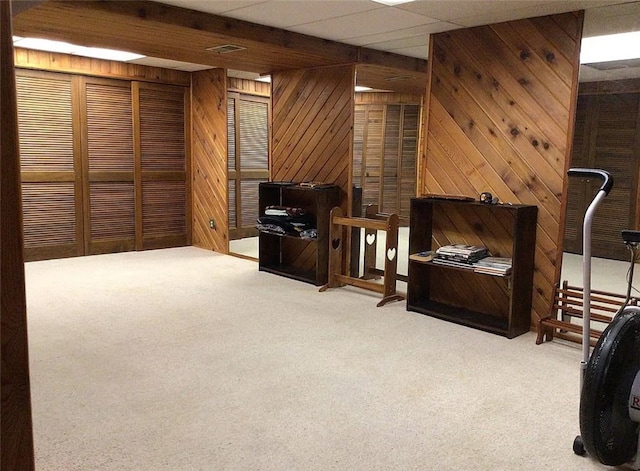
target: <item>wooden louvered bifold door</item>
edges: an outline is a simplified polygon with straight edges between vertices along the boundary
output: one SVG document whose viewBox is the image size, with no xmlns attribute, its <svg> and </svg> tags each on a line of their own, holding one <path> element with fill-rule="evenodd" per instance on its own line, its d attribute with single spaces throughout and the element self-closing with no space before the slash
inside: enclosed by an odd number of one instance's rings
<svg viewBox="0 0 640 471">
<path fill-rule="evenodd" d="M 87 254 L 96 254 L 135 250 L 135 204 L 132 99 L 130 83 L 125 81 L 105 80 L 88 78 L 83 80 L 83 92 L 81 96 L 84 110 L 83 149 L 85 200 L 88 211 L 85 211 L 85 242 Z"/>
<path fill-rule="evenodd" d="M 380 211 L 386 213 L 395 213 L 408 218 L 410 199 L 415 196 L 417 147 L 420 106 L 415 104 L 358 104 L 354 109 L 353 182 L 363 188 L 363 209 L 370 204 L 378 205 Z"/>
<path fill-rule="evenodd" d="M 635 177 L 638 173 L 640 149 L 640 95 L 636 93 L 622 93 L 618 94 L 588 95 L 579 97 L 571 167 L 601 168 L 610 172 L 614 180 L 614 187 L 599 207 L 594 217 L 592 229 L 592 255 L 596 257 L 624 260 L 628 260 L 630 254 L 622 242 L 621 233 L 622 229 L 634 229 L 636 207 L 637 203 L 636 198 Z M 570 179 L 565 226 L 565 251 L 582 253 L 582 225 L 584 212 L 592 200 L 601 183 L 597 180 L 581 179 Z"/>
<path fill-rule="evenodd" d="M 22 190 L 23 222 L 25 261 L 82 255 L 83 251 L 82 216 L 82 190 L 80 180 L 75 177 L 80 171 L 79 150 L 74 143 L 74 130 L 78 125 L 73 112 L 73 85 L 71 77 L 65 75 L 21 70 L 16 72 Z"/>
<path fill-rule="evenodd" d="M 141 217 L 137 219 L 139 237 L 136 245 L 138 250 L 145 249 L 183 246 L 190 243 L 190 206 L 186 131 L 187 101 L 187 89 L 176 86 L 134 83 L 133 90 L 137 113 L 135 121 L 138 130 L 139 140 L 136 147 L 138 172 L 140 178 L 136 180 L 137 190 L 137 203 Z"/>
<path fill-rule="evenodd" d="M 230 240 L 258 235 L 255 227 L 258 216 L 258 191 L 259 183 L 269 181 L 269 138 L 268 134 L 269 126 L 269 99 L 261 97 L 235 93 L 228 93 L 228 158 L 229 192 L 229 218 Z"/>
</svg>

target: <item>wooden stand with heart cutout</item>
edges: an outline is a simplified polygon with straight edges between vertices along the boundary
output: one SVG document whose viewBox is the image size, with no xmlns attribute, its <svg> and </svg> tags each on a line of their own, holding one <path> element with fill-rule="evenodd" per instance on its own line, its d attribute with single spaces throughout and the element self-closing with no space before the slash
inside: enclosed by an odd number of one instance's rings
<svg viewBox="0 0 640 471">
<path fill-rule="evenodd" d="M 401 300 L 405 297 L 396 293 L 398 227 L 398 214 L 390 214 L 384 219 L 352 218 L 344 217 L 341 208 L 336 207 L 331 210 L 330 217 L 329 243 L 328 282 L 320 288 L 321 292 L 328 289 L 349 285 L 368 290 L 381 293 L 384 298 L 377 304 L 378 308 L 391 301 Z M 365 228 L 368 232 L 381 230 L 386 232 L 386 242 L 385 261 L 382 284 L 374 281 L 348 276 L 343 263 L 343 251 L 344 243 L 347 239 L 347 227 Z"/>
</svg>

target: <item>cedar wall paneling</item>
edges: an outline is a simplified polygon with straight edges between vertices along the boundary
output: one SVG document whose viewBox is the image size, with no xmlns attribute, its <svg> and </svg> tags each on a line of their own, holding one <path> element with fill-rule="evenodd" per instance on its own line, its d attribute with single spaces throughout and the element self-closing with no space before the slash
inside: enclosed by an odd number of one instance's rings
<svg viewBox="0 0 640 471">
<path fill-rule="evenodd" d="M 272 154 L 271 177 L 272 181 L 286 181 L 301 182 L 310 181 L 331 183 L 341 187 L 343 195 L 343 212 L 350 215 L 351 205 L 347 204 L 351 196 L 351 158 L 353 135 L 354 85 L 355 74 L 353 65 L 319 69 L 290 71 L 272 74 Z M 287 242 L 289 246 L 283 252 L 287 254 L 289 264 L 305 269 L 314 268 L 316 256 L 316 244 L 296 244 Z"/>
<path fill-rule="evenodd" d="M 25 69 L 34 69 L 61 72 L 73 74 L 84 74 L 98 77 L 134 80 L 149 82 L 170 83 L 189 87 L 190 81 L 190 72 L 146 66 L 122 62 L 111 61 L 57 53 L 15 48 L 15 66 Z"/>
<path fill-rule="evenodd" d="M 398 103 L 396 104 L 413 103 L 422 103 L 422 95 L 417 95 L 383 92 L 359 92 L 355 94 L 355 104 L 361 104 Z"/>
<path fill-rule="evenodd" d="M 1 305 L 0 352 L 1 399 L 0 406 L 0 469 L 26 471 L 35 470 L 30 393 L 25 281 L 22 234 L 19 229 L 22 225 L 17 111 L 11 28 L 11 2 L 0 2 L 0 84 L 0 114 L 2 118 L 2 131 L 0 135 L 0 298 Z"/>
<path fill-rule="evenodd" d="M 578 57 L 583 18 L 582 12 L 578 12 L 509 22 L 442 33 L 432 36 L 429 64 L 431 68 L 425 116 L 425 154 L 420 166 L 420 193 L 461 194 L 476 197 L 483 191 L 489 191 L 503 202 L 536 205 L 538 210 L 532 321 L 548 314 L 554 287 L 560 273 L 563 224 L 563 195 L 569 158 L 577 84 Z"/>
<path fill-rule="evenodd" d="M 237 92 L 266 97 L 270 97 L 271 84 L 267 82 L 263 82 L 251 80 L 228 77 L 228 90 Z"/>
<path fill-rule="evenodd" d="M 352 65 L 319 69 L 290 71 L 272 74 L 272 171 L 271 176 L 273 181 L 292 181 L 296 182 L 315 181 L 336 184 L 342 189 L 345 195 L 350 194 L 350 171 L 354 99 L 354 71 Z"/>
<path fill-rule="evenodd" d="M 192 184 L 193 206 L 193 245 L 228 254 L 228 240 L 227 143 L 227 86 L 226 71 L 221 68 L 192 73 L 192 165 L 193 179 Z M 214 220 L 216 229 L 211 229 L 209 225 L 210 218 Z"/>
</svg>

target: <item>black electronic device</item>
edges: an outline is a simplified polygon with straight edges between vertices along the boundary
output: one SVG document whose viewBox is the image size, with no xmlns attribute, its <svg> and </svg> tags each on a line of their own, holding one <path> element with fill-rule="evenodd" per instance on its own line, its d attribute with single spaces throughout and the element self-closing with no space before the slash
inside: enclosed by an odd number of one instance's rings
<svg viewBox="0 0 640 471">
<path fill-rule="evenodd" d="M 493 196 L 490 192 L 482 192 L 480 195 L 479 200 L 481 203 L 490 204 L 497 204 L 498 202 L 498 198 Z"/>
<path fill-rule="evenodd" d="M 624 243 L 628 245 L 635 245 L 640 244 L 640 231 L 634 230 L 622 230 L 621 232 Z"/>
</svg>

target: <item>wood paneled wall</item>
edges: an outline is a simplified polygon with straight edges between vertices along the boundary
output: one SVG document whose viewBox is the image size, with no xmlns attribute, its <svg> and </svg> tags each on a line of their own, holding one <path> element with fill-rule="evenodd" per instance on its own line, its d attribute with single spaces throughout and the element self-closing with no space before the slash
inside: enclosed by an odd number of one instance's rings
<svg viewBox="0 0 640 471">
<path fill-rule="evenodd" d="M 353 133 L 354 85 L 355 74 L 353 65 L 281 72 L 272 74 L 272 152 L 271 177 L 273 181 L 292 181 L 296 182 L 315 181 L 337 184 L 343 191 L 345 196 L 351 194 L 351 183 L 350 170 Z"/>
<path fill-rule="evenodd" d="M 489 191 L 503 202 L 537 205 L 538 211 L 532 321 L 547 314 L 550 307 L 554 284 L 558 281 L 561 261 L 563 218 L 563 199 L 574 118 L 583 12 L 577 12 L 515 21 L 442 33 L 433 36 L 430 51 L 430 73 L 425 120 L 425 145 L 419 175 L 419 193 L 463 194 L 477 198 L 480 192 Z"/>
<path fill-rule="evenodd" d="M 185 86 L 190 86 L 190 72 L 152 67 L 135 64 L 97 59 L 65 54 L 15 48 L 15 66 L 20 68 L 52 71 L 76 74 L 84 74 L 97 77 L 127 79 L 134 79 L 140 81 L 168 83 Z"/>
<path fill-rule="evenodd" d="M 385 104 L 396 103 L 400 104 L 409 103 L 422 103 L 422 95 L 416 95 L 399 93 L 379 92 L 359 92 L 355 94 L 355 104 Z"/>
<path fill-rule="evenodd" d="M 0 352 L 1 376 L 0 429 L 1 443 L 0 469 L 28 471 L 35 469 L 31 410 L 24 265 L 22 250 L 22 225 L 20 187 L 20 176 L 15 78 L 13 64 L 13 50 L 11 28 L 11 2 L 0 2 L 0 84 L 0 113 L 2 117 L 2 132 L 0 136 L 0 317 L 1 324 L 0 333 L 1 348 Z"/>
<path fill-rule="evenodd" d="M 266 97 L 270 97 L 271 89 L 271 84 L 267 82 L 263 82 L 232 77 L 228 77 L 228 90 L 231 91 Z"/>
<path fill-rule="evenodd" d="M 228 253 L 228 203 L 227 136 L 227 78 L 225 69 L 213 69 L 192 73 L 192 170 L 193 180 L 192 184 L 193 204 L 193 245 L 223 253 Z M 208 224 L 212 218 L 216 226 L 212 229 Z"/>
</svg>

